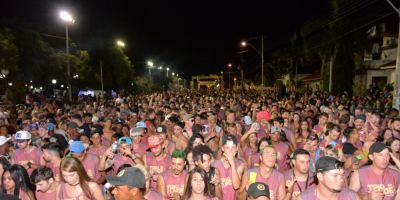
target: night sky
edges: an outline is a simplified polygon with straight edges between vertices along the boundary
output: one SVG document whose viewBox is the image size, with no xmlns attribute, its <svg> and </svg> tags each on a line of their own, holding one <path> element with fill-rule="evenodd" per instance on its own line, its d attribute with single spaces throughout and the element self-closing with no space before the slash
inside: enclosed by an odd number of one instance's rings
<svg viewBox="0 0 400 200">
<path fill-rule="evenodd" d="M 51 0 L 4 1 L 0 9 L 2 19 L 17 18 L 36 27 L 40 33 L 52 35 L 63 36 L 64 27 L 58 16 L 58 11 L 65 8 L 74 14 L 76 22 L 70 29 L 70 37 L 81 48 L 90 48 L 90 40 L 109 42 L 119 38 L 124 40 L 127 45 L 125 51 L 134 63 L 137 72 L 144 73 L 147 60 L 152 59 L 157 65 L 170 66 L 177 72 L 186 77 L 196 74 L 207 73 L 219 73 L 230 62 L 237 60 L 237 52 L 242 50 L 239 45 L 241 40 L 250 37 L 265 35 L 265 41 L 266 53 L 288 44 L 288 38 L 304 21 L 316 17 L 329 15 L 329 0 L 310 0 L 300 1 L 292 0 L 270 1 L 241 1 L 237 3 L 230 1 L 130 1 L 102 0 L 93 1 L 85 0 L 55 1 Z M 246 53 L 249 59 L 259 59 L 254 51 Z M 253 44 L 258 45 L 259 41 L 255 40 Z M 65 44 L 60 41 L 60 45 Z"/>
</svg>

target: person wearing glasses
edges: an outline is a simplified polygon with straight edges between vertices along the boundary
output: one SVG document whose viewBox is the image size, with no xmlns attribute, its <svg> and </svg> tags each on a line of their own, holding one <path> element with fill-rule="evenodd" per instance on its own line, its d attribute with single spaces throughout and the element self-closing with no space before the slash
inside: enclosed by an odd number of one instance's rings
<svg viewBox="0 0 400 200">
<path fill-rule="evenodd" d="M 328 156 L 324 156 L 319 159 L 316 163 L 316 174 L 314 178 L 316 183 L 316 186 L 305 191 L 301 193 L 302 194 L 295 199 L 297 200 L 317 200 L 321 199 L 340 200 L 361 200 L 357 193 L 347 188 L 345 179 L 343 165 L 340 161 L 335 158 Z"/>
</svg>

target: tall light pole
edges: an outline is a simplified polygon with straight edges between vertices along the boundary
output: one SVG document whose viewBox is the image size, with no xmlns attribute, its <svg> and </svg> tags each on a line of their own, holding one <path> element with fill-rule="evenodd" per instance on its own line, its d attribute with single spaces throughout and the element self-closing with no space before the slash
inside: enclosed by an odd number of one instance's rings
<svg viewBox="0 0 400 200">
<path fill-rule="evenodd" d="M 248 45 L 249 46 L 252 48 L 260 55 L 261 59 L 261 86 L 264 87 L 264 36 L 260 36 L 262 37 L 256 37 L 260 39 L 261 39 L 261 52 L 258 51 L 254 46 L 249 43 L 245 41 L 243 41 L 241 42 L 241 46 L 244 47 Z"/>
<path fill-rule="evenodd" d="M 400 105 L 400 8 L 396 8 L 394 4 L 389 0 L 386 1 L 393 7 L 393 9 L 398 13 L 399 21 L 399 28 L 397 44 L 397 52 L 396 63 L 395 74 L 394 89 L 393 108 L 399 109 Z"/>
<path fill-rule="evenodd" d="M 228 65 L 228 78 L 229 90 L 231 90 L 231 78 L 230 80 L 231 74 L 231 69 L 232 65 L 230 62 Z"/>
<path fill-rule="evenodd" d="M 151 74 L 151 70 L 154 66 L 154 63 L 151 61 L 149 61 L 147 62 L 149 74 L 149 79 L 151 82 L 152 78 Z"/>
<path fill-rule="evenodd" d="M 70 65 L 69 50 L 69 41 L 68 26 L 69 24 L 73 24 L 75 21 L 73 18 L 71 14 L 66 11 L 60 11 L 59 15 L 61 19 L 65 22 L 66 34 L 66 47 L 67 65 L 67 77 L 68 89 L 68 93 L 69 101 L 72 101 L 72 92 L 71 75 Z"/>
<path fill-rule="evenodd" d="M 168 73 L 170 69 L 168 66 L 166 69 L 166 76 L 168 79 L 169 74 L 168 76 Z"/>
</svg>

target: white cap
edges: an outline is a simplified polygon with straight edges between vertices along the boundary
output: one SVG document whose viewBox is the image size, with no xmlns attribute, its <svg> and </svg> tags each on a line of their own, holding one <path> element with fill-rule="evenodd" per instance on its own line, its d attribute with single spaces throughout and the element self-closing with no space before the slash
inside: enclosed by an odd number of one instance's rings
<svg viewBox="0 0 400 200">
<path fill-rule="evenodd" d="M 5 143 L 11 140 L 11 137 L 6 138 L 5 136 L 0 136 L 0 146 L 4 145 Z"/>
<path fill-rule="evenodd" d="M 18 131 L 15 136 L 15 139 L 19 139 L 24 140 L 31 139 L 31 133 L 28 132 L 28 131 L 20 130 L 22 131 Z"/>
</svg>

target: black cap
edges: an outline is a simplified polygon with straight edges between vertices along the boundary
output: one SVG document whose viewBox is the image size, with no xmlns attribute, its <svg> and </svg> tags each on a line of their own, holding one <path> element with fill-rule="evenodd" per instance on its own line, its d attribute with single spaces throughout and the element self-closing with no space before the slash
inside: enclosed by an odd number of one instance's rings
<svg viewBox="0 0 400 200">
<path fill-rule="evenodd" d="M 69 127 L 67 128 L 75 129 L 79 128 L 78 125 L 74 122 L 69 122 L 67 126 Z"/>
<path fill-rule="evenodd" d="M 175 123 L 179 122 L 179 120 L 177 116 L 173 115 L 170 116 L 170 118 L 169 116 L 167 120 L 172 122 Z"/>
<path fill-rule="evenodd" d="M 139 168 L 133 167 L 128 167 L 119 172 L 116 176 L 107 176 L 106 178 L 109 183 L 115 186 L 121 186 L 125 185 L 137 188 L 145 188 L 145 177 L 143 173 Z"/>
<path fill-rule="evenodd" d="M 233 142 L 233 144 L 237 145 L 237 141 L 236 136 L 235 136 L 231 134 L 227 134 L 223 135 L 222 141 L 222 145 L 224 145 L 228 143 L 229 142 Z"/>
<path fill-rule="evenodd" d="M 259 182 L 255 182 L 251 184 L 250 184 L 248 189 L 247 191 L 248 195 L 252 197 L 253 198 L 257 198 L 261 196 L 265 196 L 269 198 L 270 198 L 269 186 L 264 183 Z"/>
<path fill-rule="evenodd" d="M 342 169 L 343 165 L 340 161 L 333 157 L 327 156 L 325 156 L 318 159 L 315 166 L 316 166 L 316 171 L 317 173 L 322 172 L 328 171 L 336 169 Z"/>
<path fill-rule="evenodd" d="M 351 155 L 349 154 L 354 154 L 357 149 L 353 144 L 347 142 L 343 144 L 343 154 L 347 154 Z"/>
<path fill-rule="evenodd" d="M 157 125 L 156 132 L 157 133 L 167 133 L 167 129 L 165 125 L 159 125 L 158 127 Z"/>
<path fill-rule="evenodd" d="M 372 144 L 369 149 L 369 155 L 373 154 L 374 153 L 379 153 L 385 149 L 388 148 L 386 145 L 380 142 L 376 142 Z"/>
</svg>

